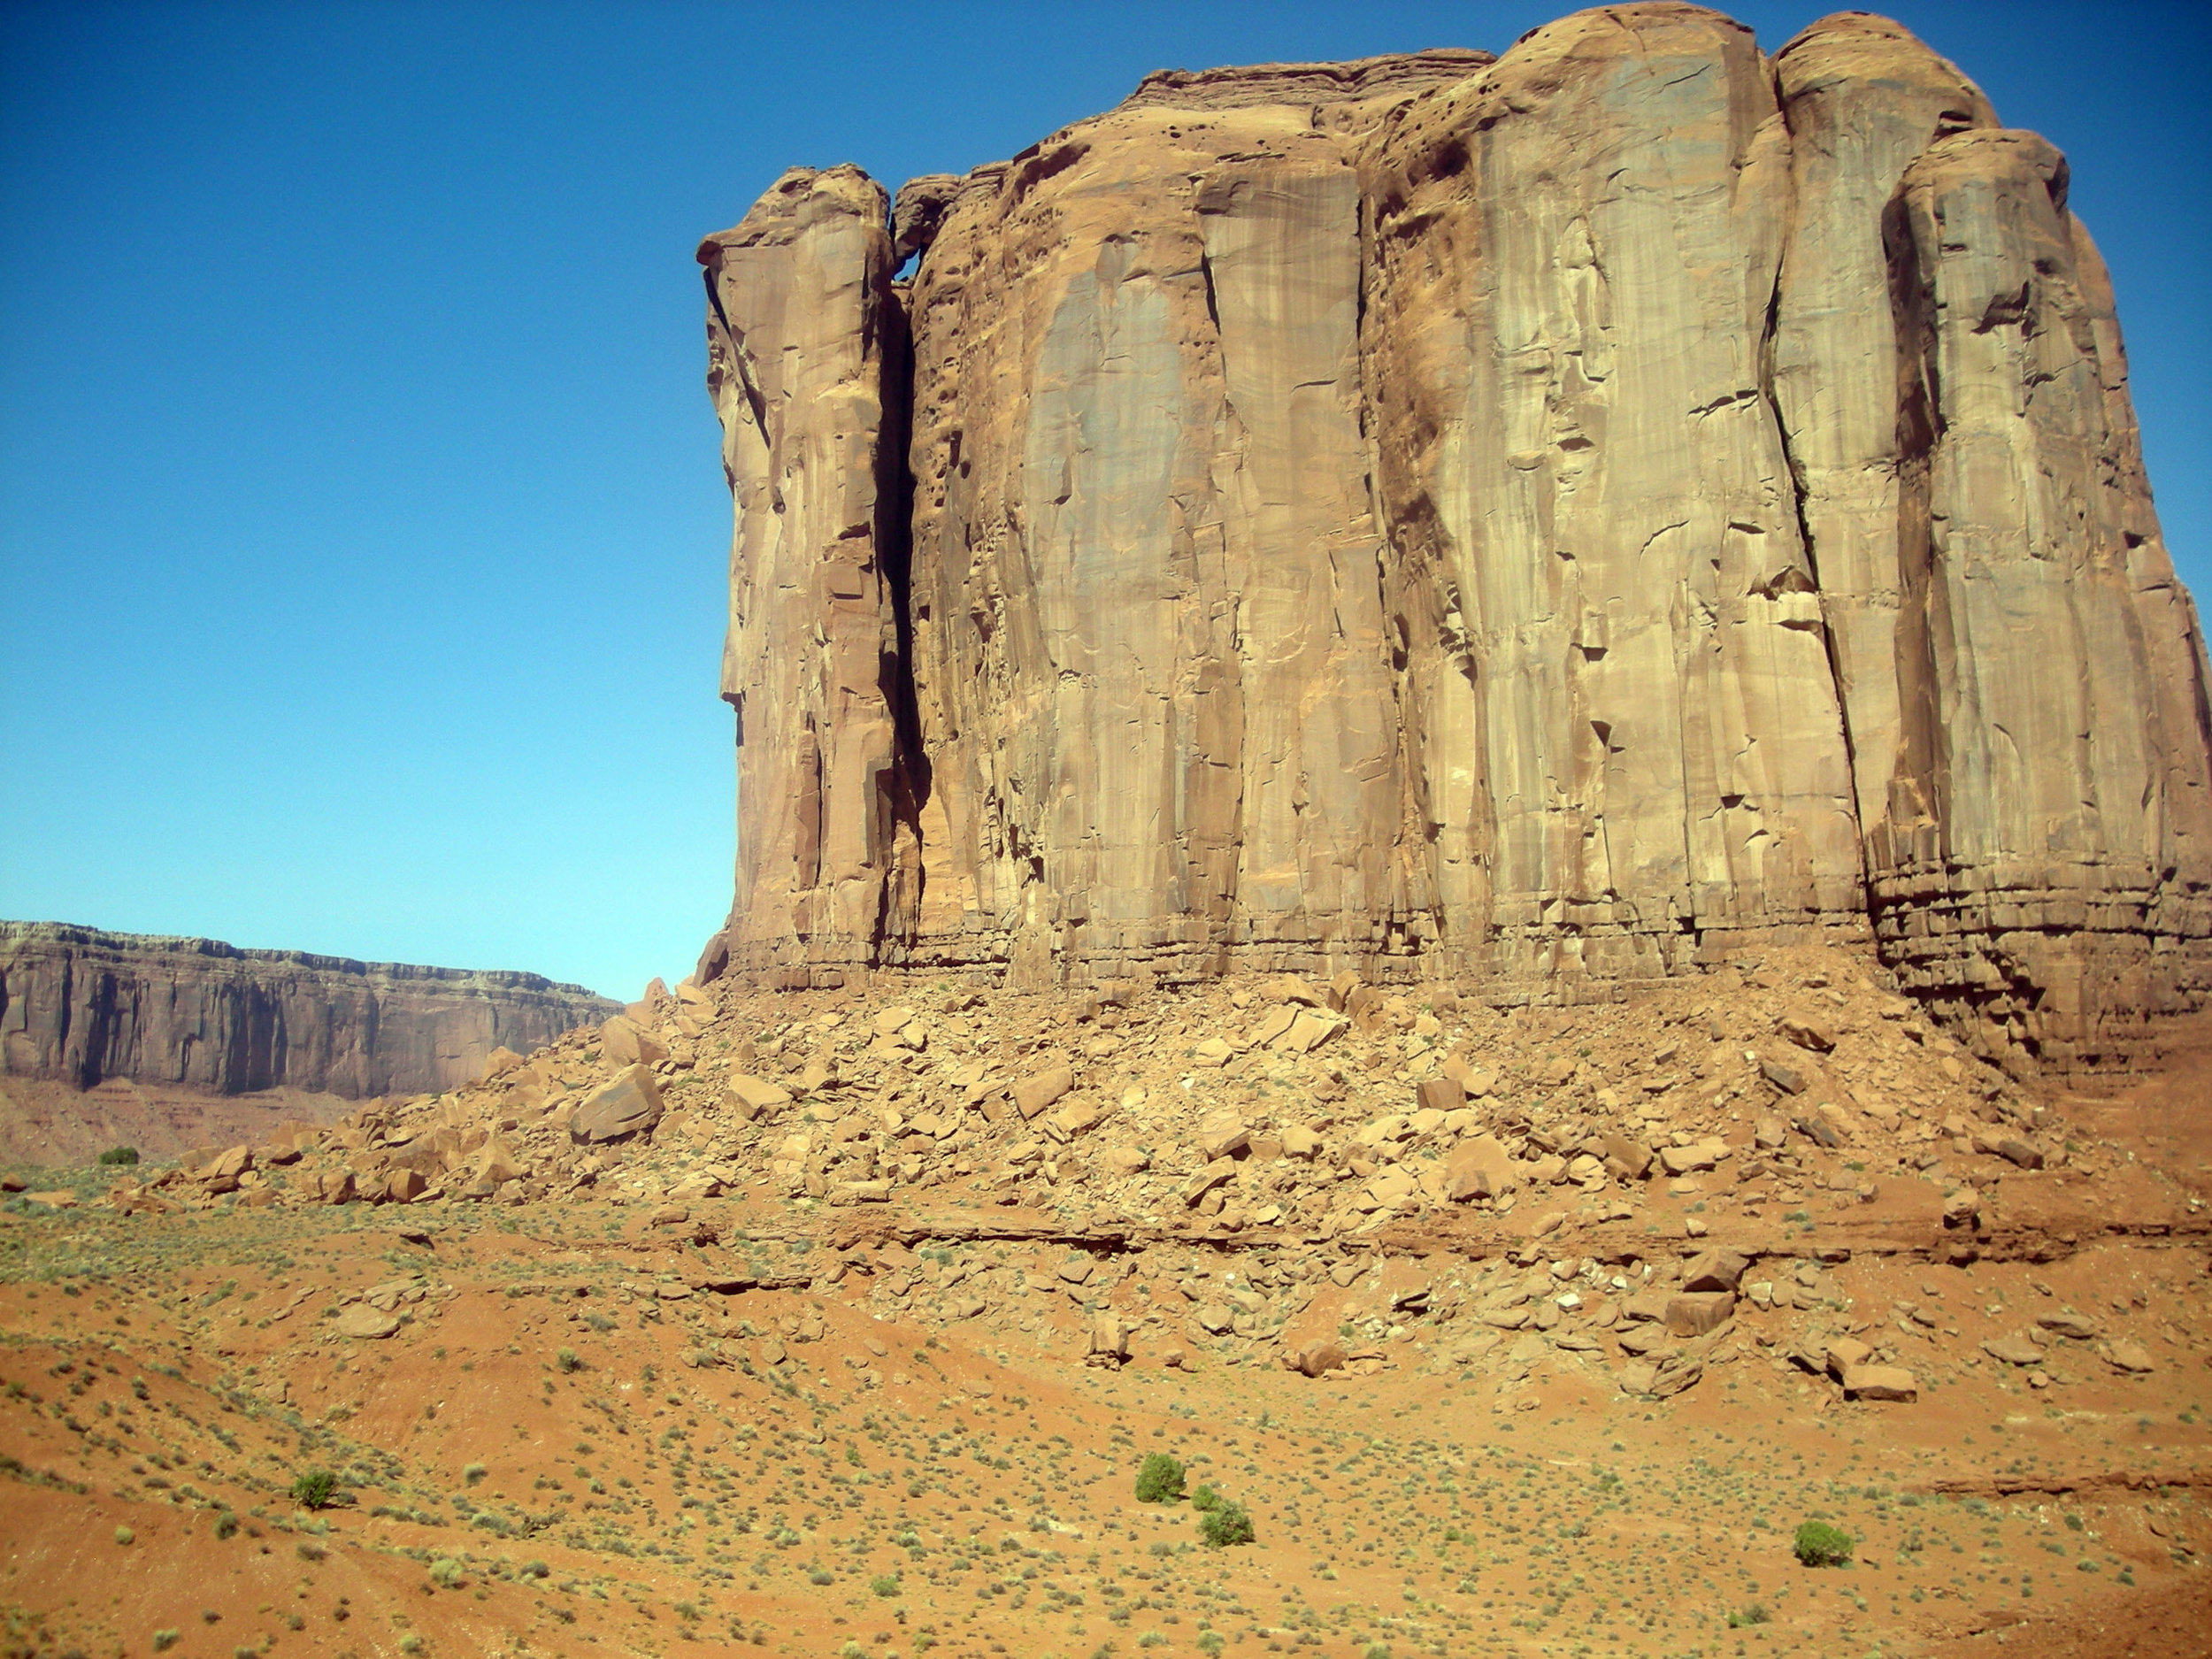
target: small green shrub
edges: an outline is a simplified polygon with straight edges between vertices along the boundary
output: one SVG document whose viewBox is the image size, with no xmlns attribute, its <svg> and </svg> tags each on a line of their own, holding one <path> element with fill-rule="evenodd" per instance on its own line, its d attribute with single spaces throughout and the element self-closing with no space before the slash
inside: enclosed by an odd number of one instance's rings
<svg viewBox="0 0 2212 1659">
<path fill-rule="evenodd" d="M 1793 1548 L 1799 1561 L 1809 1567 L 1839 1565 L 1851 1560 L 1855 1540 L 1847 1533 L 1825 1522 L 1806 1521 L 1796 1531 Z"/>
<path fill-rule="evenodd" d="M 97 1164 L 104 1166 L 132 1166 L 139 1164 L 141 1160 L 140 1153 L 134 1147 L 119 1146 L 108 1149 L 98 1155 Z"/>
<path fill-rule="evenodd" d="M 465 1466 L 463 1473 L 466 1484 L 472 1486 L 482 1481 L 488 1473 L 486 1464 L 472 1463 Z"/>
<path fill-rule="evenodd" d="M 154 1632 L 151 1640 L 155 1653 L 163 1653 L 176 1646 L 181 1639 L 181 1633 L 177 1628 L 161 1628 Z"/>
<path fill-rule="evenodd" d="M 431 1581 L 441 1588 L 451 1589 L 461 1587 L 465 1582 L 462 1564 L 457 1560 L 449 1558 L 439 1558 L 431 1563 L 427 1571 Z"/>
<path fill-rule="evenodd" d="M 1223 1501 L 1217 1492 L 1209 1485 L 1202 1484 L 1191 1496 L 1191 1502 L 1194 1509 L 1202 1513 L 1213 1511 L 1220 1506 Z"/>
<path fill-rule="evenodd" d="M 564 1373 L 572 1373 L 582 1369 L 583 1362 L 572 1348 L 563 1347 L 557 1351 L 556 1363 L 558 1370 Z"/>
<path fill-rule="evenodd" d="M 895 1574 L 878 1575 L 871 1580 L 870 1588 L 876 1596 L 887 1599 L 895 1596 L 899 1592 L 901 1586 L 900 1578 Z"/>
<path fill-rule="evenodd" d="M 1728 1617 L 1728 1624 L 1731 1628 L 1744 1628 L 1763 1625 L 1770 1622 L 1770 1613 L 1762 1603 L 1752 1603 L 1742 1609 L 1730 1613 Z"/>
<path fill-rule="evenodd" d="M 215 1537 L 219 1540 L 226 1540 L 234 1536 L 238 1531 L 240 1525 L 234 1512 L 225 1509 L 219 1512 L 212 1529 Z"/>
<path fill-rule="evenodd" d="M 307 1471 L 296 1476 L 289 1491 L 293 1501 L 310 1509 L 319 1510 L 329 1506 L 336 1494 L 337 1480 L 335 1475 L 326 1470 L 319 1468 Z"/>
<path fill-rule="evenodd" d="M 1219 1500 L 1215 1507 L 1202 1517 L 1200 1526 L 1202 1540 L 1210 1547 L 1217 1548 L 1248 1544 L 1254 1541 L 1255 1531 L 1249 1516 L 1241 1505 L 1227 1500 Z"/>
<path fill-rule="evenodd" d="M 807 1576 L 810 1583 L 818 1586 L 827 1586 L 834 1583 L 834 1576 L 828 1569 L 818 1566 L 810 1570 Z"/>
<path fill-rule="evenodd" d="M 134 1540 L 134 1531 L 127 1525 L 118 1525 L 114 1530 L 114 1541 L 120 1546 L 130 1546 Z"/>
<path fill-rule="evenodd" d="M 1185 1467 L 1178 1459 L 1167 1454 L 1155 1452 L 1146 1456 L 1136 1477 L 1135 1495 L 1140 1502 L 1162 1503 L 1179 1502 L 1185 1494 Z"/>
</svg>

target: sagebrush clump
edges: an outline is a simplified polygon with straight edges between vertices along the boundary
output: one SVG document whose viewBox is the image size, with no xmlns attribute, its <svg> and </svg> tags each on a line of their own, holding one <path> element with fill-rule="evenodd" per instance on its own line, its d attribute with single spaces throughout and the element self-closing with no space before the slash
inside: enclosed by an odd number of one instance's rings
<svg viewBox="0 0 2212 1659">
<path fill-rule="evenodd" d="M 1801 1525 L 1796 1532 L 1793 1546 L 1795 1555 L 1802 1564 L 1812 1567 L 1839 1565 L 1851 1560 L 1855 1543 L 1851 1535 L 1827 1523 L 1809 1520 Z"/>
<path fill-rule="evenodd" d="M 1146 1456 L 1136 1477 L 1135 1495 L 1140 1502 L 1162 1503 L 1181 1502 L 1185 1493 L 1185 1467 L 1178 1459 L 1165 1453 L 1152 1453 Z"/>
<path fill-rule="evenodd" d="M 1200 1529 L 1202 1539 L 1209 1547 L 1218 1548 L 1253 1543 L 1256 1531 L 1248 1514 L 1241 1505 L 1232 1501 L 1217 1497 L 1214 1506 L 1201 1517 Z"/>
</svg>

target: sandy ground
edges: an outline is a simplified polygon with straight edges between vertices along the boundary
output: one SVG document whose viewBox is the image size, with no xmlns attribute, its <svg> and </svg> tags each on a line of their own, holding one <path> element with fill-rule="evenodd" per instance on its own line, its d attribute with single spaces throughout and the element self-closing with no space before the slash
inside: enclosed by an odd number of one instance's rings
<svg viewBox="0 0 2212 1659">
<path fill-rule="evenodd" d="M 0 1601 L 9 1655 L 765 1653 L 814 1655 L 2158 1655 L 2212 1653 L 2207 1221 L 2199 1202 L 2212 1148 L 2212 1043 L 2202 1025 L 2177 1030 L 2161 1068 L 2103 1087 L 2042 1091 L 2080 1133 L 2110 1140 L 2088 1165 L 2008 1175 L 2001 1206 L 1966 1252 L 1916 1183 L 1785 1213 L 1655 1189 L 1630 1220 L 1580 1212 L 1537 1240 L 1517 1218 L 1437 1209 L 1367 1231 L 1273 1343 L 1187 1339 L 1189 1298 L 1267 1282 L 1265 1232 L 1110 1226 L 947 1185 L 869 1211 L 810 1207 L 761 1187 L 688 1203 L 682 1225 L 591 1189 L 526 1203 L 257 1209 L 228 1199 L 177 1213 L 115 1214 L 84 1173 L 73 1209 L 16 1198 L 0 1209 Z M 1450 1310 L 1524 1276 L 1601 1286 L 1659 1245 L 1738 1248 L 1759 1278 L 1801 1287 L 1795 1312 L 1740 1302 L 1688 1392 L 1662 1400 L 1622 1392 L 1612 1328 L 1509 1366 Z M 1912 1403 L 1855 1402 L 1796 1362 L 1809 1302 L 1912 1367 Z M 1149 1452 L 1166 1452 L 1250 1515 L 1252 1544 L 1209 1548 L 1192 1503 L 1140 1504 L 1133 1479 Z M 2032 1367 L 2000 1363 L 1980 1347 L 2062 1309 L 2098 1327 Z M 1809 1518 L 1853 1535 L 1848 1566 L 1804 1567 L 1791 1543 Z M 1134 1333 L 1125 1366 L 1085 1364 L 1086 1333 L 1103 1306 Z M 1280 1355 L 1333 1334 L 1354 1363 L 1315 1379 L 1285 1369 Z M 297 1502 L 293 1483 L 316 1469 L 335 1477 L 327 1508 Z M 985 1280 L 1010 1286 L 970 1315 L 957 1293 Z M 2125 1335 L 2150 1369 L 2120 1370 L 2108 1340 Z"/>
</svg>

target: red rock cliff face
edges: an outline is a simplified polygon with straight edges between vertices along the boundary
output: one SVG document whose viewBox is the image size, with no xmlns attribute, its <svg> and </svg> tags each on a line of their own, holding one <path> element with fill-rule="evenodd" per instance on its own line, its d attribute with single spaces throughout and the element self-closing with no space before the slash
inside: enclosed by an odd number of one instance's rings
<svg viewBox="0 0 2212 1659">
<path fill-rule="evenodd" d="M 1964 1018 L 1991 1053 L 2089 1064 L 2122 1053 L 2148 1013 L 2200 1000 L 2212 979 L 2212 761 L 2202 636 L 2162 548 L 2139 457 L 2108 282 L 2067 208 L 2063 161 L 1896 24 L 1855 13 L 1824 19 L 1768 58 L 1746 28 L 1701 7 L 1653 3 L 1575 14 L 1509 50 L 1154 75 L 1123 105 L 967 177 L 916 180 L 896 204 L 852 168 L 787 173 L 738 227 L 705 243 L 714 386 L 737 512 L 725 695 L 741 708 L 740 881 L 725 945 L 737 970 L 814 983 L 872 966 L 988 966 L 1028 984 L 1217 972 L 1235 964 L 1464 979 L 1502 999 L 1605 994 L 1622 979 L 1692 970 L 1740 942 L 1872 931 L 1907 987 Z"/>
<path fill-rule="evenodd" d="M 243 950 L 214 941 L 128 935 L 52 924 L 0 923 L 0 1075 L 60 1079 L 86 1089 L 111 1077 L 180 1085 L 226 1094 L 286 1087 L 356 1098 L 442 1090 L 474 1079 L 495 1048 L 527 1053 L 570 1030 L 620 1011 L 614 1002 L 530 974 L 373 964 L 292 952 Z"/>
</svg>

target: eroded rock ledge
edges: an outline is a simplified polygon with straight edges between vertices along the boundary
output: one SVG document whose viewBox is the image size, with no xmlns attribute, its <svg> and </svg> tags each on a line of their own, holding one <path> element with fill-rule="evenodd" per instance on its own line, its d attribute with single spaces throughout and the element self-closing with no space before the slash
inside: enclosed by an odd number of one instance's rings
<svg viewBox="0 0 2212 1659">
<path fill-rule="evenodd" d="M 888 194 L 851 166 L 787 173 L 737 227 L 705 241 L 711 373 L 737 515 L 723 694 L 740 710 L 741 850 L 733 918 L 709 959 L 790 986 L 904 966 L 1003 972 L 1019 986 L 1198 977 L 1239 967 L 1456 979 L 1498 1002 L 1605 996 L 1624 981 L 1709 967 L 1740 942 L 1873 935 L 1905 987 L 1960 1021 L 1988 1056 L 2088 1067 L 2125 1056 L 2154 1014 L 2202 1002 L 2212 975 L 2212 724 L 2202 634 L 2162 544 L 2144 473 L 2109 283 L 2047 142 L 2005 127 L 1975 85 L 1893 22 L 1854 12 L 1822 19 L 1769 58 L 1745 27 L 1702 8 L 1659 2 L 1574 14 L 1509 50 L 1151 75 L 1128 101 L 1008 161 Z"/>
</svg>

